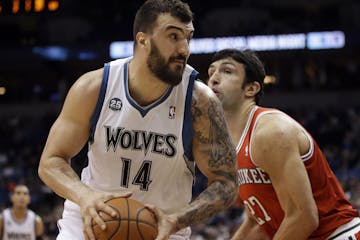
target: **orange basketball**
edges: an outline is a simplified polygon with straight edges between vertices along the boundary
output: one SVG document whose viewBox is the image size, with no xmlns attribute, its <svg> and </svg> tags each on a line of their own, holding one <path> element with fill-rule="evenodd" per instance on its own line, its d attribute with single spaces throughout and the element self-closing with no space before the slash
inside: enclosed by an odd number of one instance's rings
<svg viewBox="0 0 360 240">
<path fill-rule="evenodd" d="M 152 212 L 145 208 L 143 204 L 135 200 L 128 198 L 114 198 L 107 201 L 106 203 L 112 207 L 117 211 L 118 217 L 114 218 L 107 214 L 103 212 L 99 213 L 104 220 L 106 224 L 106 230 L 102 230 L 99 225 L 93 224 L 92 229 L 93 227 L 94 234 L 97 240 L 154 240 L 157 235 L 157 222 L 155 216 Z"/>
</svg>

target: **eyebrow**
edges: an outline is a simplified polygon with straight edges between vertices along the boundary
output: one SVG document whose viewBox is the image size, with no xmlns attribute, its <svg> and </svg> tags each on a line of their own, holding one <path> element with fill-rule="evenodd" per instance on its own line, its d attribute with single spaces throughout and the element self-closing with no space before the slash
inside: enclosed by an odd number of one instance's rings
<svg viewBox="0 0 360 240">
<path fill-rule="evenodd" d="M 234 63 L 229 61 L 225 61 L 227 62 L 223 62 L 219 65 L 221 66 L 224 65 L 231 65 L 235 67 L 236 67 Z M 212 64 L 214 63 L 210 64 L 209 68 L 211 68 L 216 67 Z"/>
<path fill-rule="evenodd" d="M 169 30 L 174 29 L 181 31 L 185 36 L 186 34 L 183 28 L 179 27 L 175 25 L 168 25 L 165 29 L 165 31 Z M 189 32 L 189 35 L 192 35 L 194 32 L 194 30 L 193 30 Z"/>
<path fill-rule="evenodd" d="M 223 62 L 219 65 L 231 65 L 235 67 L 235 64 L 233 62 L 227 61 L 225 62 Z"/>
</svg>

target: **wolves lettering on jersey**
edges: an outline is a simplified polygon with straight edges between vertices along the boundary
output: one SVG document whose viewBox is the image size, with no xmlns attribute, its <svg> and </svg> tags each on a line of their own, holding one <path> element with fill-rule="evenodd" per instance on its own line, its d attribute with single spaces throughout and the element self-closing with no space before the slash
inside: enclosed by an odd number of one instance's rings
<svg viewBox="0 0 360 240">
<path fill-rule="evenodd" d="M 11 208 L 6 208 L 8 209 L 4 209 L 2 213 L 4 225 L 3 230 L 3 234 L 0 238 L 0 239 L 7 240 L 34 240 L 36 239 L 35 228 L 35 221 L 36 215 L 33 211 L 29 210 L 27 210 L 26 219 L 19 223 L 14 219 L 13 218 L 13 214 Z"/>
<path fill-rule="evenodd" d="M 8 233 L 7 234 L 7 238 L 10 240 L 31 240 L 31 234 L 21 233 L 10 232 Z"/>
<path fill-rule="evenodd" d="M 105 130 L 106 141 L 107 151 L 111 149 L 115 152 L 118 147 L 124 149 L 139 150 L 143 150 L 145 156 L 150 148 L 152 153 L 156 153 L 170 157 L 175 156 L 176 152 L 176 146 L 177 136 L 170 134 L 165 135 L 160 133 L 143 131 L 135 130 L 128 130 L 122 127 L 113 128 L 110 126 L 104 126 Z"/>
<path fill-rule="evenodd" d="M 250 169 L 246 168 L 242 168 L 238 169 L 238 181 L 239 185 L 248 184 L 271 184 L 270 178 L 266 172 L 260 168 L 256 167 L 258 168 L 252 168 Z"/>
</svg>

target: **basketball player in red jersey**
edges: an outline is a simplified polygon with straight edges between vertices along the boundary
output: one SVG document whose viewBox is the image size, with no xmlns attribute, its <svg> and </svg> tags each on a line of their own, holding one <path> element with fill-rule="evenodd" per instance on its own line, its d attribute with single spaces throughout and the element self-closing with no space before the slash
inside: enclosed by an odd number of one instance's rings
<svg viewBox="0 0 360 240">
<path fill-rule="evenodd" d="M 263 65 L 255 54 L 248 50 L 242 51 L 231 49 L 225 49 L 215 54 L 208 70 L 209 78 L 208 84 L 222 102 L 233 142 L 237 145 L 239 194 L 246 210 L 246 218 L 234 235 L 231 240 L 242 239 L 275 239 L 298 240 L 302 239 L 321 240 L 350 240 L 360 239 L 360 221 L 359 214 L 346 199 L 344 192 L 329 166 L 325 157 L 315 141 L 305 129 L 293 119 L 284 113 L 276 109 L 263 108 L 257 105 L 262 91 L 262 86 L 265 73 Z"/>
</svg>

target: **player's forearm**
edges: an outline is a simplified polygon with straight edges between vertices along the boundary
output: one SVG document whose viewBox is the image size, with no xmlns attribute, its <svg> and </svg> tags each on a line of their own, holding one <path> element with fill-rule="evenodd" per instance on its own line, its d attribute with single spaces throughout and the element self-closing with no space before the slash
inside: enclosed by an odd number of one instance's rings
<svg viewBox="0 0 360 240">
<path fill-rule="evenodd" d="M 218 213 L 230 206 L 236 200 L 237 194 L 237 186 L 235 180 L 224 183 L 220 181 L 215 181 L 206 188 L 188 207 L 184 209 L 179 213 L 176 214 L 177 222 L 177 231 L 185 227 L 196 224 L 208 219 Z"/>
<path fill-rule="evenodd" d="M 315 231 L 318 226 L 318 221 L 316 213 L 312 218 L 311 214 L 305 216 L 305 214 L 299 214 L 299 216 L 297 216 L 285 217 L 278 230 L 273 238 L 273 240 L 283 240 L 287 239 L 298 240 L 303 240 L 308 239 L 308 238 L 314 230 Z"/>
<path fill-rule="evenodd" d="M 235 233 L 231 239 L 232 240 L 244 240 L 242 239 L 251 240 L 270 240 L 269 238 L 264 232 L 258 224 L 255 224 L 257 223 L 251 225 L 247 224 L 244 222 Z"/>
<path fill-rule="evenodd" d="M 298 226 L 291 226 L 287 229 L 282 228 L 280 227 L 274 237 L 273 240 L 283 240 L 287 239 L 298 240 L 307 240 L 310 235 L 312 231 L 308 231 L 306 228 L 302 228 L 302 224 L 298 224 Z M 301 228 L 298 227 L 301 226 Z"/>
<path fill-rule="evenodd" d="M 55 193 L 64 198 L 72 201 L 78 203 L 82 195 L 89 190 L 80 180 L 78 176 L 68 163 L 63 159 L 59 157 L 52 157 L 45 160 L 42 159 L 40 162 L 38 172 L 41 179 L 44 183 L 52 189 Z"/>
<path fill-rule="evenodd" d="M 247 239 L 248 236 L 252 229 L 256 223 L 255 224 L 252 220 L 251 222 L 246 216 L 245 219 L 241 224 L 237 230 L 232 237 L 231 240 L 236 240 Z"/>
<path fill-rule="evenodd" d="M 247 234 L 242 231 L 243 230 L 238 229 L 237 230 L 234 234 L 230 240 L 237 240 L 246 239 Z"/>
</svg>

